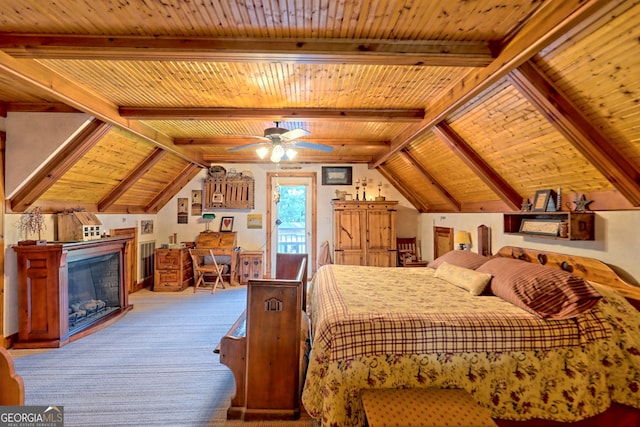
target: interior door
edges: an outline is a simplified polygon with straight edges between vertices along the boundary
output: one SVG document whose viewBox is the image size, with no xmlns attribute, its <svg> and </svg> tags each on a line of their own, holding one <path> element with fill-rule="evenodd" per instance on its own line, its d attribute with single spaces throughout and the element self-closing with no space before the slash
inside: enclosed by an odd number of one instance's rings
<svg viewBox="0 0 640 427">
<path fill-rule="evenodd" d="M 454 246 L 453 232 L 453 228 L 443 227 L 434 227 L 434 259 L 439 257 L 452 250 Z"/>
</svg>

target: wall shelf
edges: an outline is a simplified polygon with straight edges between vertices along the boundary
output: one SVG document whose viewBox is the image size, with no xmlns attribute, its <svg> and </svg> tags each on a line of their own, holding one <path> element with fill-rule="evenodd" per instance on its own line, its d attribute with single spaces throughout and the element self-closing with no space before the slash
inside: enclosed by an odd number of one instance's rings
<svg viewBox="0 0 640 427">
<path fill-rule="evenodd" d="M 224 208 L 229 209 L 254 209 L 254 181 L 253 177 L 235 173 L 231 174 L 221 172 L 214 175 L 216 176 L 210 176 L 205 179 L 205 192 L 204 209 L 211 209 Z"/>
<path fill-rule="evenodd" d="M 565 240 L 595 240 L 594 226 L 595 214 L 592 212 L 582 212 L 556 211 L 554 212 L 530 212 L 504 213 L 504 233 L 508 234 Z"/>
</svg>

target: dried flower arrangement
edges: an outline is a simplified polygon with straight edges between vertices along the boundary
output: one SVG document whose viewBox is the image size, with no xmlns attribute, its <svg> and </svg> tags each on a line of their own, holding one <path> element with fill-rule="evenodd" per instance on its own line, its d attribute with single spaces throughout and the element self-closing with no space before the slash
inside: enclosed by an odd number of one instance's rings
<svg viewBox="0 0 640 427">
<path fill-rule="evenodd" d="M 20 220 L 17 225 L 17 226 L 26 240 L 29 236 L 37 234 L 39 243 L 41 240 L 41 236 L 42 232 L 46 229 L 46 225 L 44 221 L 44 216 L 40 207 L 34 207 L 34 208 L 26 212 L 21 216 Z"/>
</svg>

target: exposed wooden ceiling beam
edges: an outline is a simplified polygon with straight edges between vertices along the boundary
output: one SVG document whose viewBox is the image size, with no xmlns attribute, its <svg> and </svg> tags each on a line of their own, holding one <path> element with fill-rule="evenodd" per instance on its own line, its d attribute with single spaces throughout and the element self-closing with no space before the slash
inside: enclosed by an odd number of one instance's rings
<svg viewBox="0 0 640 427">
<path fill-rule="evenodd" d="M 202 165 L 202 160 L 191 152 L 180 147 L 174 146 L 173 139 L 140 121 L 133 121 L 119 116 L 118 106 L 88 89 L 66 79 L 34 61 L 18 60 L 0 51 L 0 70 L 27 84 L 34 86 L 56 99 L 85 113 L 96 117 L 115 126 L 121 127 L 138 136 L 191 162 Z"/>
<path fill-rule="evenodd" d="M 513 210 L 520 210 L 523 198 L 518 192 L 514 189 L 501 177 L 447 124 L 443 122 L 433 128 L 433 132 L 437 135 L 457 154 L 460 159 L 464 161 L 485 184 L 503 201 Z"/>
<path fill-rule="evenodd" d="M 226 136 L 218 136 L 216 137 L 190 138 L 176 138 L 173 143 L 177 145 L 200 146 L 234 147 L 262 141 L 252 137 Z M 326 145 L 335 146 L 384 147 L 389 145 L 389 140 L 355 139 L 323 139 L 305 138 L 305 141 Z"/>
<path fill-rule="evenodd" d="M 49 103 L 43 102 L 41 103 L 8 103 L 6 106 L 8 112 L 49 112 L 72 113 L 78 113 L 79 110 L 63 103 L 55 102 Z"/>
<path fill-rule="evenodd" d="M 485 68 L 470 71 L 463 79 L 456 81 L 446 89 L 442 91 L 443 95 L 431 101 L 425 109 L 427 113 L 425 118 L 421 123 L 407 126 L 406 130 L 400 133 L 393 139 L 389 151 L 378 155 L 371 166 L 376 167 L 436 125 L 504 77 L 512 70 L 528 60 L 544 48 L 576 27 L 582 25 L 586 21 L 593 21 L 615 8 L 624 0 L 547 0 L 501 51 L 494 61 Z"/>
<path fill-rule="evenodd" d="M 112 205 L 136 182 L 167 154 L 167 152 L 157 147 L 152 153 L 139 164 L 117 185 L 98 203 L 98 211 L 102 212 L 108 209 Z"/>
<path fill-rule="evenodd" d="M 530 61 L 513 70 L 508 79 L 577 149 L 614 187 L 636 207 L 640 206 L 640 170 L 623 156 L 599 129 L 592 124 L 573 103 L 549 78 Z"/>
<path fill-rule="evenodd" d="M 380 172 L 382 176 L 411 203 L 420 213 L 424 213 L 428 212 L 428 205 L 416 195 L 416 193 L 411 191 L 406 184 L 401 181 L 384 165 L 383 165 L 375 169 Z"/>
<path fill-rule="evenodd" d="M 436 191 L 454 211 L 461 211 L 461 203 L 454 198 L 423 166 L 409 151 L 404 150 L 400 153 L 400 157 L 418 173 L 421 175 L 422 179 L 431 184 L 431 185 Z"/>
<path fill-rule="evenodd" d="M 10 206 L 13 212 L 23 212 L 27 209 L 59 179 L 73 166 L 111 129 L 111 125 L 103 122 L 97 119 L 93 119 L 67 144 L 43 165 L 38 172 L 31 177 L 21 188 L 10 201 Z"/>
<path fill-rule="evenodd" d="M 144 212 L 149 213 L 155 213 L 167 203 L 186 185 L 200 172 L 201 167 L 193 163 L 189 163 L 161 192 L 157 194 L 155 198 L 144 208 Z"/>
<path fill-rule="evenodd" d="M 323 163 L 327 164 L 336 163 L 370 163 L 373 157 L 369 155 L 339 155 L 339 156 L 328 154 L 308 154 L 298 153 L 294 161 L 282 161 L 281 164 L 317 163 Z M 206 163 L 271 163 L 268 158 L 263 160 L 259 159 L 254 151 L 252 155 L 242 156 L 238 156 L 237 153 L 222 154 L 218 155 L 214 154 L 204 154 L 203 158 Z"/>
<path fill-rule="evenodd" d="M 341 109 L 308 108 L 276 109 L 247 108 L 187 107 L 183 108 L 171 107 L 158 108 L 150 107 L 120 107 L 120 116 L 132 119 L 151 120 L 235 120 L 260 119 L 272 121 L 285 120 L 332 121 L 340 120 L 357 121 L 412 122 L 420 122 L 424 117 L 424 109 Z"/>
<path fill-rule="evenodd" d="M 496 47 L 486 42 L 473 42 L 398 40 L 318 39 L 256 39 L 151 37 L 139 36 L 61 35 L 0 33 L 0 49 L 17 58 L 48 59 L 151 60 L 161 61 L 266 62 L 371 64 L 437 66 L 484 67 L 492 61 Z"/>
</svg>

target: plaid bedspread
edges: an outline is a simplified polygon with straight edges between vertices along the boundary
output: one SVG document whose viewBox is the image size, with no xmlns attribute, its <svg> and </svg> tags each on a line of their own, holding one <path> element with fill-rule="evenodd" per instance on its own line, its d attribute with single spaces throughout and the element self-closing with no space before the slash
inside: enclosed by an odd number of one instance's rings
<svg viewBox="0 0 640 427">
<path fill-rule="evenodd" d="M 588 341 L 611 338 L 611 329 L 598 306 L 582 316 L 565 320 L 542 320 L 495 296 L 472 296 L 469 292 L 432 276 L 434 270 L 426 268 L 387 268 L 329 265 L 321 268 L 316 275 L 310 289 L 310 307 L 313 329 L 313 345 L 328 351 L 331 361 L 350 360 L 360 356 L 383 355 L 477 352 L 498 352 L 540 350 L 581 345 Z"/>
</svg>

